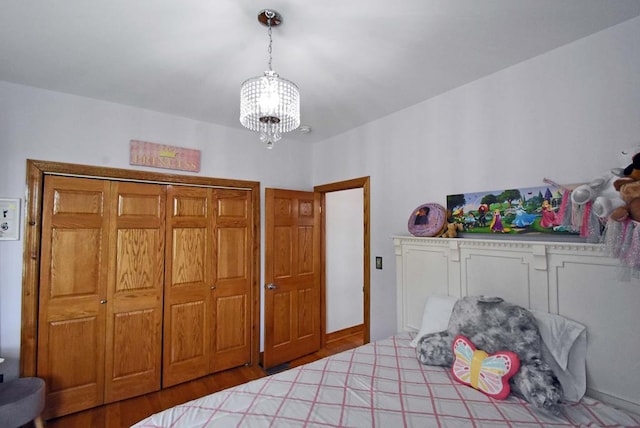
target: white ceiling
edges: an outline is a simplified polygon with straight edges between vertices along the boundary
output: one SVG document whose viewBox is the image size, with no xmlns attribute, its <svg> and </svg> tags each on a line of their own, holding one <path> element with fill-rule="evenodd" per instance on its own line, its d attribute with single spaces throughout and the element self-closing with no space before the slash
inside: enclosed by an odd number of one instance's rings
<svg viewBox="0 0 640 428">
<path fill-rule="evenodd" d="M 333 136 L 555 48 L 640 15 L 640 0 L 399 0 L 394 2 L 377 0 L 268 1 L 248 0 L 58 0 L 0 0 L 0 80 L 120 103 L 241 129 L 239 122 L 239 88 L 242 80 L 262 74 L 267 67 L 267 29 L 256 21 L 258 12 L 266 7 L 277 10 L 283 17 L 283 24 L 273 30 L 273 69 L 299 86 L 301 93 L 302 124 L 313 127 L 309 135 L 294 131 L 283 138 L 313 142 Z"/>
</svg>

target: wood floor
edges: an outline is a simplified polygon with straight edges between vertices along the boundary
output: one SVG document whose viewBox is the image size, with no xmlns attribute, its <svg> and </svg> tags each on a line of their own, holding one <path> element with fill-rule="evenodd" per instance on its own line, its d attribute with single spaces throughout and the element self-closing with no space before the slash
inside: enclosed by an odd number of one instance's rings
<svg viewBox="0 0 640 428">
<path fill-rule="evenodd" d="M 218 373 L 156 392 L 69 415 L 46 421 L 45 426 L 49 428 L 114 428 L 129 427 L 136 422 L 150 415 L 184 402 L 236 385 L 265 376 L 265 372 L 258 366 L 252 367 L 242 367 Z M 363 341 L 362 334 L 353 334 L 330 339 L 324 349 L 291 362 L 289 367 L 294 367 L 362 345 Z"/>
</svg>

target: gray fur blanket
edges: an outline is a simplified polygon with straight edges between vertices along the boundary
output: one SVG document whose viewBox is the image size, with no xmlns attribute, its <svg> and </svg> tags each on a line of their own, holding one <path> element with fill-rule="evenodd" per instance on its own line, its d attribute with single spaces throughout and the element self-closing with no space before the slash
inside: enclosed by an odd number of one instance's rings
<svg viewBox="0 0 640 428">
<path fill-rule="evenodd" d="M 462 335 L 468 338 L 476 347 L 491 354 L 501 351 L 511 351 L 516 353 L 520 360 L 520 369 L 509 381 L 512 393 L 523 398 L 537 408 L 556 413 L 560 413 L 563 396 L 562 388 L 559 381 L 548 364 L 542 358 L 542 341 L 535 317 L 527 309 L 505 302 L 502 298 L 479 296 L 461 298 L 455 304 L 446 331 L 424 335 L 419 341 L 416 352 L 421 364 L 451 367 L 454 360 L 452 345 L 455 335 Z"/>
</svg>

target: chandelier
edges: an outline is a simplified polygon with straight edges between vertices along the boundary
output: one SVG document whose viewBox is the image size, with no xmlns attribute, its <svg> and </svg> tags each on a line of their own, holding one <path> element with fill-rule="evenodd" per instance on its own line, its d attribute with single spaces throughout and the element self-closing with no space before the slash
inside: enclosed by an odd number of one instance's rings
<svg viewBox="0 0 640 428">
<path fill-rule="evenodd" d="M 258 16 L 259 22 L 268 27 L 269 42 L 268 49 L 269 58 L 268 67 L 263 76 L 247 79 L 242 83 L 240 93 L 240 123 L 247 128 L 260 133 L 260 139 L 270 150 L 274 143 L 281 139 L 281 134 L 295 130 L 300 124 L 300 107 L 298 87 L 291 81 L 281 78 L 272 68 L 272 28 L 281 24 L 282 18 L 278 12 L 266 9 L 260 12 Z"/>
</svg>

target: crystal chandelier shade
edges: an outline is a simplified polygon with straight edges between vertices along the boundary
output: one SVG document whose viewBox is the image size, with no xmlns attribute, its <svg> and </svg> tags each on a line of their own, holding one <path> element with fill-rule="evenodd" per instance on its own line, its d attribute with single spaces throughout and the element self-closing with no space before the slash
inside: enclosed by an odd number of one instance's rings
<svg viewBox="0 0 640 428">
<path fill-rule="evenodd" d="M 281 17 L 276 11 L 264 10 L 258 16 L 260 22 L 268 26 L 269 30 L 269 70 L 265 71 L 263 76 L 251 78 L 244 81 L 241 86 L 240 97 L 240 121 L 242 125 L 251 130 L 260 133 L 260 140 L 267 144 L 267 148 L 272 148 L 274 143 L 281 139 L 281 134 L 295 130 L 300 124 L 300 100 L 299 89 L 293 82 L 282 78 L 271 69 L 271 54 L 272 50 L 271 27 L 281 23 Z"/>
<path fill-rule="evenodd" d="M 276 123 L 281 132 L 289 132 L 297 128 L 300 124 L 300 108 L 298 87 L 291 81 L 281 78 L 274 72 L 266 71 L 264 76 L 247 79 L 242 85 L 241 90 L 240 119 L 242 125 L 254 131 L 262 132 L 269 123 L 269 118 L 277 118 Z"/>
</svg>

